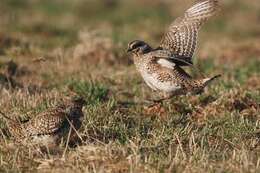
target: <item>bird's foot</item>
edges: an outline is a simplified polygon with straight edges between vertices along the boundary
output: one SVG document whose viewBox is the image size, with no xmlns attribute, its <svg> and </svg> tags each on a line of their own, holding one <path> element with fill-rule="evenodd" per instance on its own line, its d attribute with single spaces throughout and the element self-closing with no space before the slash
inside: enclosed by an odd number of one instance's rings
<svg viewBox="0 0 260 173">
<path fill-rule="evenodd" d="M 156 99 L 147 99 L 149 100 L 145 100 L 144 102 L 147 106 L 145 107 L 152 107 L 156 105 L 162 104 L 162 100 Z"/>
</svg>

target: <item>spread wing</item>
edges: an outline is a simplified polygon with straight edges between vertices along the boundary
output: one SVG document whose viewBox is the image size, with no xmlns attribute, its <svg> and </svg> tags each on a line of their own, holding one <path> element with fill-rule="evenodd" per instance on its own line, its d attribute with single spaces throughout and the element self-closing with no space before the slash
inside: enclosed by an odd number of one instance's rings
<svg viewBox="0 0 260 173">
<path fill-rule="evenodd" d="M 30 136 L 37 135 L 44 135 L 53 133 L 59 130 L 63 125 L 63 124 L 66 120 L 66 114 L 64 110 L 56 108 L 42 113 L 27 123 L 26 122 L 25 127 Z"/>
<path fill-rule="evenodd" d="M 182 59 L 187 62 L 191 64 L 192 64 L 192 57 L 194 53 L 196 46 L 197 42 L 198 32 L 200 28 L 209 18 L 215 14 L 218 8 L 218 0 L 207 0 L 205 1 L 201 1 L 194 5 L 186 11 L 183 17 L 180 17 L 175 20 L 170 26 L 168 30 L 161 41 L 160 48 L 171 51 L 177 58 Z M 180 65 L 186 65 L 184 64 L 177 64 Z"/>
</svg>

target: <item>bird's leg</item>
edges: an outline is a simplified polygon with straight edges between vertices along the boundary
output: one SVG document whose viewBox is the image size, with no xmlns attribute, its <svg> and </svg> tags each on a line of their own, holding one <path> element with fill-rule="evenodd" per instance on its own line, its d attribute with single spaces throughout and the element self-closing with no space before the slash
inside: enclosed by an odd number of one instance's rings
<svg viewBox="0 0 260 173">
<path fill-rule="evenodd" d="M 158 96 L 154 97 L 149 97 L 144 100 L 144 103 L 150 105 L 156 105 L 154 104 L 159 103 L 162 101 L 158 101 L 161 99 L 158 99 Z M 153 91 L 152 95 L 155 94 L 156 96 L 156 92 Z M 161 94 L 160 92 L 159 94 Z"/>
<path fill-rule="evenodd" d="M 153 98 L 155 97 L 149 98 L 148 97 L 145 101 L 145 103 L 149 104 L 153 106 L 154 105 L 162 102 L 161 99 L 163 97 L 160 97 L 156 96 L 158 97 Z M 149 105 L 149 107 L 150 107 L 150 106 Z"/>
<path fill-rule="evenodd" d="M 169 93 L 167 93 L 163 92 L 161 97 L 157 99 L 153 99 L 149 100 L 148 101 L 149 106 L 147 107 L 152 107 L 162 103 L 163 101 L 171 99 L 173 96 L 173 94 Z"/>
<path fill-rule="evenodd" d="M 153 102 L 157 103 L 161 103 L 163 101 L 171 99 L 173 96 L 173 94 L 172 93 L 168 93 L 164 92 L 162 97 L 158 99 L 154 99 Z"/>
</svg>

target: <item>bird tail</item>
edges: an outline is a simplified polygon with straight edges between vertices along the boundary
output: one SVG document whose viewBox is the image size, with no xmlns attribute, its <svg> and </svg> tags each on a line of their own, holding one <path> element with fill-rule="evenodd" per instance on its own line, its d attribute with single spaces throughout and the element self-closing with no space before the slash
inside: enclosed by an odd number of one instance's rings
<svg viewBox="0 0 260 173">
<path fill-rule="evenodd" d="M 214 76 L 214 77 L 203 79 L 203 83 L 204 87 L 206 86 L 216 79 L 222 76 L 219 74 L 217 75 Z"/>
</svg>

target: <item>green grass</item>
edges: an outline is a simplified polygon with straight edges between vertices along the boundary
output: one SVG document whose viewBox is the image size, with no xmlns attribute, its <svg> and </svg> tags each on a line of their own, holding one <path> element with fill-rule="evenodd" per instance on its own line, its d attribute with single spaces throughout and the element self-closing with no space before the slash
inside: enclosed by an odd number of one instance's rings
<svg viewBox="0 0 260 173">
<path fill-rule="evenodd" d="M 258 21 L 255 17 L 260 11 L 259 5 L 254 2 L 232 1 L 223 3 L 223 9 L 217 17 L 213 18 L 203 27 L 194 65 L 206 76 L 222 74 L 221 78 L 212 83 L 202 95 L 194 96 L 180 96 L 162 104 L 162 110 L 149 113 L 144 100 L 155 95 L 145 84 L 131 62 L 129 55 L 125 53 L 129 41 L 142 38 L 156 47 L 165 29 L 184 7 L 179 7 L 180 1 L 124 1 L 114 0 L 110 6 L 108 1 L 99 0 L 95 1 L 69 0 L 36 1 L 2 0 L 0 8 L 0 75 L 0 110 L 12 118 L 17 117 L 23 120 L 33 118 L 36 114 L 56 105 L 66 97 L 77 94 L 83 97 L 87 102 L 83 109 L 84 115 L 83 125 L 78 132 L 84 140 L 79 146 L 66 148 L 62 146 L 58 148 L 56 153 L 43 153 L 29 146 L 24 146 L 0 135 L 0 172 L 147 172 L 260 172 L 260 138 L 259 134 L 260 114 L 260 74 Z M 11 59 L 18 64 L 17 74 L 13 76 L 14 80 L 22 85 L 15 88 L 8 88 L 8 83 L 4 80 L 6 76 L 6 62 Z M 0 126 L 2 130 L 7 127 L 6 120 L 0 116 Z M 188 69 L 193 76 L 202 77 L 196 70 Z M 90 35 L 92 31 L 96 32 L 92 38 L 81 36 L 81 32 Z M 83 45 L 82 53 L 75 49 Z M 46 61 L 36 61 L 41 57 Z M 192 3 L 186 1 L 187 7 Z M 77 57 L 77 53 L 85 55 Z"/>
<path fill-rule="evenodd" d="M 73 79 L 71 80 L 69 80 L 66 85 L 67 85 L 69 89 L 81 96 L 91 105 L 93 105 L 97 104 L 106 99 L 109 91 L 106 87 L 100 84 L 96 83 L 92 81 L 80 81 Z"/>
</svg>

